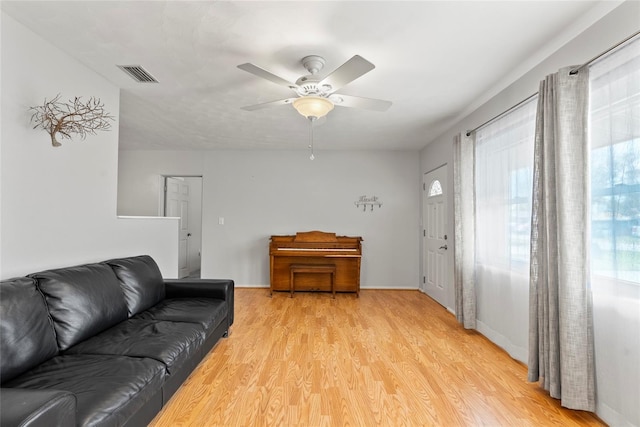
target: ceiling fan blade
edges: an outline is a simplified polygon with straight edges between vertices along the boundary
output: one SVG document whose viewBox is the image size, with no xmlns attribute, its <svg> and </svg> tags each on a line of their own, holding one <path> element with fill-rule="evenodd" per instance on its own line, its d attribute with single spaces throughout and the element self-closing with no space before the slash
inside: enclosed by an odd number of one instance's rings
<svg viewBox="0 0 640 427">
<path fill-rule="evenodd" d="M 295 90 L 298 86 L 272 73 L 253 64 L 249 63 L 246 63 L 236 66 L 240 69 L 275 83 Z"/>
<path fill-rule="evenodd" d="M 331 85 L 331 92 L 335 91 L 354 80 L 374 69 L 376 66 L 357 54 L 350 59 L 327 76 L 317 85 L 322 86 L 327 84 Z"/>
<path fill-rule="evenodd" d="M 296 99 L 295 96 L 294 98 L 290 98 L 258 104 L 247 106 L 246 106 L 240 108 L 247 111 L 252 111 L 284 105 L 291 104 L 294 99 Z"/>
<path fill-rule="evenodd" d="M 383 112 L 387 110 L 392 105 L 391 101 L 359 97 L 340 94 L 332 94 L 329 98 L 336 106 L 351 107 L 364 109 Z"/>
</svg>

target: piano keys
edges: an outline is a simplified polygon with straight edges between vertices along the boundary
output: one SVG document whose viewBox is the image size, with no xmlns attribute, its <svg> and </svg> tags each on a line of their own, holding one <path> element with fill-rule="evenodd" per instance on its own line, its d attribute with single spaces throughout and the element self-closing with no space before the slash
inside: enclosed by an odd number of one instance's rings
<svg viewBox="0 0 640 427">
<path fill-rule="evenodd" d="M 270 237 L 270 295 L 275 291 L 283 291 L 292 292 L 296 290 L 308 291 L 345 292 L 354 292 L 359 296 L 360 284 L 360 271 L 362 252 L 361 243 L 363 238 L 359 237 L 338 236 L 334 233 L 317 231 L 299 232 L 294 235 L 279 236 L 275 235 Z M 325 266 L 334 268 L 312 268 Z"/>
</svg>

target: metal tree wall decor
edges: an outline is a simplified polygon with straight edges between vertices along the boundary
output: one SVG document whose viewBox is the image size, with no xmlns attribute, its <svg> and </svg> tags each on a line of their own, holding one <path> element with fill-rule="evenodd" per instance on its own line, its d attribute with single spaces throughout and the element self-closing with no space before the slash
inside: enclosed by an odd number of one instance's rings
<svg viewBox="0 0 640 427">
<path fill-rule="evenodd" d="M 99 98 L 94 97 L 90 97 L 86 103 L 82 101 L 82 97 L 76 97 L 68 102 L 64 102 L 60 101 L 60 93 L 56 97 L 49 101 L 45 100 L 43 105 L 31 107 L 29 111 L 34 111 L 30 121 L 35 124 L 34 129 L 41 128 L 50 133 L 52 145 L 56 147 L 63 145 L 57 140 L 56 135 L 60 135 L 60 139 L 71 138 L 72 133 L 80 134 L 81 139 L 85 139 L 87 134 L 95 134 L 99 130 L 105 131 L 110 130 L 111 126 L 109 122 L 114 120 L 114 117 L 105 112 L 104 105 Z"/>
</svg>

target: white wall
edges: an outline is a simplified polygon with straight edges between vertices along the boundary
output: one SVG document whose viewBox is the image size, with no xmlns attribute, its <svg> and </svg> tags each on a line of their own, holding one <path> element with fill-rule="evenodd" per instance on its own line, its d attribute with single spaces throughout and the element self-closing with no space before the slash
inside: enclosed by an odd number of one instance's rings
<svg viewBox="0 0 640 427">
<path fill-rule="evenodd" d="M 514 105 L 537 91 L 539 82 L 547 75 L 566 65 L 581 64 L 637 31 L 640 20 L 640 1 L 627 1 L 602 18 L 495 96 L 451 127 L 448 131 L 425 147 L 421 153 L 421 170 L 425 172 L 442 163 L 453 164 L 452 142 L 455 134 L 472 129 Z M 640 348 L 638 337 L 640 323 L 637 316 L 623 315 L 609 303 L 594 303 L 594 316 L 598 399 L 597 404 L 597 414 L 612 426 L 640 425 L 640 406 L 637 401 L 640 394 L 640 372 L 638 365 L 640 358 Z M 528 319 L 524 316 L 511 316 L 508 309 L 515 306 L 528 307 L 528 293 L 519 293 L 518 300 L 500 299 L 500 295 L 490 290 L 482 290 L 478 294 L 478 310 L 479 330 L 503 348 L 512 349 L 510 353 L 521 360 L 527 352 Z M 623 337 L 612 342 L 612 329 L 626 331 L 636 335 Z M 450 287 L 447 307 L 454 308 L 454 289 Z M 450 167 L 449 192 L 453 190 L 453 175 Z M 640 309 L 636 304 L 636 315 Z M 509 340 L 508 335 L 517 336 Z M 449 207 L 453 209 L 452 199 Z"/>
<path fill-rule="evenodd" d="M 318 230 L 335 232 L 341 235 L 362 236 L 364 240 L 361 282 L 363 288 L 418 288 L 418 269 L 420 189 L 419 158 L 416 152 L 376 151 L 319 151 L 311 162 L 306 151 L 246 151 L 174 152 L 121 151 L 120 156 L 120 201 L 119 212 L 123 214 L 151 212 L 157 204 L 157 176 L 164 174 L 203 175 L 203 213 L 202 276 L 211 278 L 230 277 L 240 286 L 269 286 L 268 242 L 270 236 L 276 234 L 294 234 L 298 231 Z M 361 195 L 378 196 L 383 203 L 382 208 L 369 212 L 356 209 L 354 203 Z M 220 217 L 224 218 L 224 225 L 218 225 Z"/>
<path fill-rule="evenodd" d="M 181 152 L 174 156 L 161 151 L 127 151 L 125 155 L 120 154 L 119 159 L 118 192 L 118 202 L 117 211 L 119 215 L 136 216 L 157 216 L 163 214 L 162 197 L 162 176 L 170 176 L 189 177 L 191 196 L 189 214 L 189 226 L 192 236 L 189 240 L 189 257 L 188 262 L 190 275 L 200 268 L 201 261 L 202 209 L 202 179 L 203 157 L 200 153 L 187 151 Z"/>
<path fill-rule="evenodd" d="M 202 176 L 204 163 L 204 157 L 201 152 L 187 151 L 174 152 L 158 151 L 120 151 L 119 156 L 117 207 L 118 215 L 159 216 L 159 196 L 161 194 L 160 175 L 177 176 Z"/>
<path fill-rule="evenodd" d="M 106 110 L 118 118 L 120 90 L 6 15 L 1 13 L 1 69 L 2 111 L 0 182 L 1 219 L 0 224 L 0 277 L 7 278 L 45 269 L 145 253 L 155 257 L 165 277 L 176 277 L 177 270 L 177 222 L 173 220 L 152 220 L 120 219 L 116 218 L 118 142 L 118 121 L 114 122 L 112 131 L 88 136 L 86 140 L 65 140 L 62 147 L 52 147 L 49 136 L 45 131 L 32 129 L 28 108 L 60 94 L 65 98 L 97 96 L 104 102 Z"/>
</svg>

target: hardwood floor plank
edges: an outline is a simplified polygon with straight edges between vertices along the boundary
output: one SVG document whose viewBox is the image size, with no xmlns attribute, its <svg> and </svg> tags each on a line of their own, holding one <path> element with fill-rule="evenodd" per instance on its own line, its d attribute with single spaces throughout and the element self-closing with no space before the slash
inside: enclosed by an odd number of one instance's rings
<svg viewBox="0 0 640 427">
<path fill-rule="evenodd" d="M 235 292 L 235 323 L 228 338 L 220 341 L 152 422 L 151 427 L 180 426 L 583 426 L 604 426 L 593 414 L 563 408 L 535 384 L 526 382 L 526 368 L 477 332 L 464 330 L 450 313 L 419 291 L 362 290 L 358 299 L 352 294 L 338 294 L 334 300 L 329 293 L 296 293 L 293 299 L 286 293 L 275 293 L 270 299 L 268 290 L 238 288 Z"/>
</svg>

